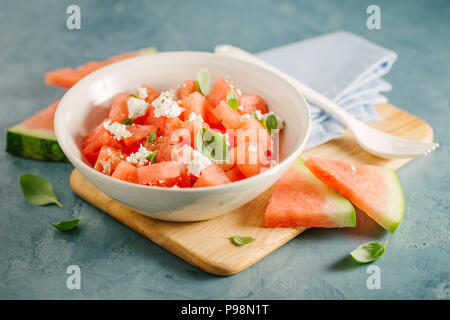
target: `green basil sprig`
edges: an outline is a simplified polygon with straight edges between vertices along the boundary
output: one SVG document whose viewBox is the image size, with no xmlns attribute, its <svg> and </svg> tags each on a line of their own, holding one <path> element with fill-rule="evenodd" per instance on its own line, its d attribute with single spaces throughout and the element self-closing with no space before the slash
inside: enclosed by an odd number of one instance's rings
<svg viewBox="0 0 450 320">
<path fill-rule="evenodd" d="M 204 68 L 202 68 L 197 72 L 196 76 L 199 90 L 202 95 L 206 96 L 209 94 L 210 90 L 210 75 L 208 69 Z"/>
<path fill-rule="evenodd" d="M 230 239 L 233 244 L 237 246 L 242 246 L 250 243 L 254 241 L 256 239 L 246 236 L 230 236 Z"/>
<path fill-rule="evenodd" d="M 199 129 L 195 138 L 195 143 L 196 149 L 202 153 L 206 157 L 214 160 L 218 162 L 227 162 L 229 158 L 229 154 L 225 139 L 221 134 L 212 130 L 205 128 Z"/>
<path fill-rule="evenodd" d="M 238 110 L 239 105 L 238 104 L 238 100 L 236 92 L 232 89 L 227 93 L 227 103 L 232 109 L 237 110 Z"/>
<path fill-rule="evenodd" d="M 60 230 L 65 231 L 69 231 L 75 228 L 79 223 L 82 217 L 81 215 L 79 218 L 76 218 L 69 220 L 62 221 L 56 224 L 52 224 L 52 226 Z"/>
<path fill-rule="evenodd" d="M 23 174 L 20 178 L 20 183 L 23 194 L 26 200 L 31 203 L 35 205 L 42 206 L 50 204 L 56 204 L 60 207 L 64 207 L 59 201 L 53 190 L 51 183 L 46 179 L 37 175 L 31 174 Z"/>
<path fill-rule="evenodd" d="M 362 263 L 367 263 L 372 262 L 378 259 L 384 254 L 386 245 L 387 245 L 388 241 L 386 240 L 385 244 L 383 245 L 375 241 L 370 242 L 363 244 L 351 252 L 350 254 L 357 262 Z"/>
<path fill-rule="evenodd" d="M 128 125 L 132 125 L 133 121 L 132 118 L 128 118 L 124 120 L 124 122 L 123 120 L 121 124 Z"/>
</svg>

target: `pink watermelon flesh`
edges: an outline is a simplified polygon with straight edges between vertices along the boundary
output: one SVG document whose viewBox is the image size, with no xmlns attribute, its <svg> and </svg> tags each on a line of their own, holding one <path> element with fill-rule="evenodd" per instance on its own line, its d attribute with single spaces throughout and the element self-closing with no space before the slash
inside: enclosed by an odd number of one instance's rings
<svg viewBox="0 0 450 320">
<path fill-rule="evenodd" d="M 356 206 L 365 212 L 382 227 L 392 233 L 394 233 L 402 219 L 404 210 L 404 200 L 402 190 L 396 174 L 394 170 L 368 165 L 364 165 L 344 161 L 311 157 L 304 163 L 321 181 L 338 191 L 343 196 L 347 198 Z"/>
<path fill-rule="evenodd" d="M 323 227 L 327 228 L 350 227 L 356 226 L 355 210 L 349 201 L 341 196 L 334 190 L 323 183 L 313 175 L 305 165 L 303 159 L 297 159 L 292 168 L 275 184 L 273 192 L 265 212 L 265 227 Z"/>
</svg>

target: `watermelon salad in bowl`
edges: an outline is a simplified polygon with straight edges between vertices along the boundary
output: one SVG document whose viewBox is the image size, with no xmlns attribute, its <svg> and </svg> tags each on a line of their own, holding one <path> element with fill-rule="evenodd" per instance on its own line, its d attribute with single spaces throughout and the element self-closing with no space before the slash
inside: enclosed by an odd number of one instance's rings
<svg viewBox="0 0 450 320">
<path fill-rule="evenodd" d="M 112 198 L 150 217 L 171 221 L 196 221 L 208 219 L 228 212 L 252 200 L 273 185 L 291 166 L 300 154 L 307 140 L 310 128 L 310 113 L 306 101 L 291 84 L 266 69 L 238 59 L 202 52 L 167 52 L 133 58 L 107 66 L 85 77 L 69 90 L 60 101 L 54 121 L 57 140 L 68 159 L 89 181 Z"/>
</svg>

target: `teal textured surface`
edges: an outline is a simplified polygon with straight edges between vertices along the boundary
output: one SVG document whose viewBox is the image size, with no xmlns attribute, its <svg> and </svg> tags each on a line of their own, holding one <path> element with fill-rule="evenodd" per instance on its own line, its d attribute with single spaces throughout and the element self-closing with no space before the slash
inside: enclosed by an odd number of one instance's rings
<svg viewBox="0 0 450 320">
<path fill-rule="evenodd" d="M 450 8 L 449 1 L 376 1 L 381 9 L 381 30 L 368 30 L 366 24 L 368 1 L 204 1 L 46 1 L 1 1 L 0 22 L 0 148 L 0 169 L 3 173 L 0 183 L 0 298 L 52 299 L 111 298 L 160 299 L 211 299 L 362 299 L 367 298 L 450 299 L 450 237 L 449 233 L 450 191 L 449 155 L 450 44 L 448 40 Z M 367 222 L 367 235 L 357 235 L 341 230 L 310 229 L 242 273 L 228 277 L 216 277 L 197 269 L 149 241 L 75 196 L 68 185 L 71 164 L 49 163 L 17 158 L 4 152 L 7 129 L 60 97 L 64 91 L 44 85 L 42 78 L 45 71 L 66 66 L 74 67 L 86 61 L 98 59 L 152 45 L 161 50 L 212 50 L 216 44 L 230 43 L 254 53 L 340 29 L 353 32 L 398 53 L 398 59 L 386 79 L 393 84 L 393 91 L 387 94 L 390 102 L 425 120 L 432 125 L 441 147 L 429 156 L 414 160 L 398 171 L 406 199 L 405 217 L 394 235 L 388 235 L 373 223 Z M 28 172 L 49 178 L 63 206 L 34 207 L 22 198 L 18 176 Z M 368 277 L 367 266 L 354 263 L 348 254 L 363 242 L 377 240 L 382 243 L 389 238 L 385 255 L 373 264 L 381 268 L 381 289 L 369 290 L 366 284 Z M 66 7 L 77 3 L 81 9 L 81 30 L 67 30 L 66 25 Z M 66 267 L 77 264 L 81 269 L 81 290 L 66 289 Z M 83 215 L 79 228 L 67 234 L 56 230 L 49 224 Z M 361 213 L 357 219 L 365 220 Z"/>
</svg>

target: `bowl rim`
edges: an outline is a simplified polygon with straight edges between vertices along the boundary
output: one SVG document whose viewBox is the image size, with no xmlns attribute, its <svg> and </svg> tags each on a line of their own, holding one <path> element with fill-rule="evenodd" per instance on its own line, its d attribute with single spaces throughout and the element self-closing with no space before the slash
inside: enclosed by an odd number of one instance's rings
<svg viewBox="0 0 450 320">
<path fill-rule="evenodd" d="M 62 150 L 73 166 L 78 169 L 79 166 L 87 170 L 91 170 L 92 174 L 99 178 L 122 186 L 128 188 L 132 187 L 143 190 L 154 190 L 172 192 L 182 192 L 186 193 L 195 192 L 201 192 L 225 190 L 240 186 L 247 183 L 251 183 L 256 180 L 264 176 L 271 176 L 280 165 L 291 160 L 299 157 L 309 137 L 311 129 L 311 112 L 307 101 L 303 95 L 288 81 L 274 72 L 263 67 L 239 58 L 231 57 L 203 51 L 165 51 L 149 55 L 145 55 L 134 57 L 119 61 L 101 68 L 89 74 L 81 79 L 64 94 L 60 101 L 54 117 L 54 125 L 56 138 Z M 90 82 L 95 82 L 96 78 L 100 78 L 118 68 L 123 68 L 128 64 L 132 64 L 139 60 L 144 60 L 150 57 L 165 55 L 169 55 L 180 56 L 178 55 L 192 54 L 209 56 L 245 64 L 261 69 L 270 74 L 293 89 L 297 95 L 299 99 L 303 101 L 306 111 L 306 132 L 302 143 L 297 146 L 295 150 L 274 166 L 254 176 L 226 184 L 215 186 L 196 188 L 174 188 L 153 186 L 145 185 L 124 181 L 101 173 L 85 163 L 82 159 L 74 154 L 64 143 L 62 129 L 59 123 L 63 121 L 63 115 L 60 106 L 65 104 L 68 99 L 72 98 L 71 95 L 80 87 L 85 86 Z"/>
</svg>

